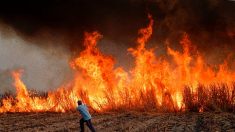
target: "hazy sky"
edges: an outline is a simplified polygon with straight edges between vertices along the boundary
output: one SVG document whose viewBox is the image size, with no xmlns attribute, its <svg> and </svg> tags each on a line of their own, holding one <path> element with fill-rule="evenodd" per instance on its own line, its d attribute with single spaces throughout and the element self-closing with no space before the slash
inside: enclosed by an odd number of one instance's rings
<svg viewBox="0 0 235 132">
<path fill-rule="evenodd" d="M 23 75 L 23 80 L 29 88 L 43 91 L 55 88 L 61 84 L 65 80 L 69 77 L 71 71 L 68 65 L 69 57 L 63 49 L 55 48 L 48 48 L 46 49 L 38 47 L 37 44 L 31 44 L 23 40 L 16 35 L 14 31 L 6 37 L 0 30 L 0 93 L 7 91 L 12 91 L 12 83 L 10 71 L 22 69 L 24 70 Z"/>
</svg>

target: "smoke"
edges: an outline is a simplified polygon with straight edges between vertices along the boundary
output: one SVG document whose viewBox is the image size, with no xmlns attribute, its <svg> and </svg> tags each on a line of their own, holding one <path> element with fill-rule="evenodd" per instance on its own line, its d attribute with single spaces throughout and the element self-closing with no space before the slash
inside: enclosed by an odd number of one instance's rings
<svg viewBox="0 0 235 132">
<path fill-rule="evenodd" d="M 235 50 L 235 35 L 234 37 L 235 29 L 235 14 L 233 13 L 235 10 L 235 2 L 224 0 L 206 0 L 202 1 L 188 0 L 187 1 L 181 0 L 168 0 L 164 1 L 160 0 L 157 0 L 156 3 L 160 9 L 160 13 L 155 14 L 155 16 L 161 16 L 161 19 L 156 19 L 157 23 L 157 27 L 155 31 L 154 38 L 156 38 L 155 42 L 156 41 L 160 43 L 166 40 L 172 45 L 169 46 L 180 49 L 178 42 L 184 32 L 188 33 L 194 45 L 196 45 L 197 49 L 204 55 L 208 62 L 213 64 L 217 63 L 221 63 L 227 56 L 227 55 Z"/>
<path fill-rule="evenodd" d="M 176 46 L 178 41 L 184 32 L 188 33 L 193 41 L 201 51 L 208 52 L 213 52 L 213 48 L 223 48 L 235 49 L 234 43 L 235 39 L 235 13 L 235 2 L 227 0 L 206 0 L 202 1 L 188 0 L 121 0 L 115 1 L 103 0 L 99 1 L 87 0 L 42 0 L 30 1 L 24 0 L 18 1 L 8 0 L 0 4 L 0 19 L 5 23 L 9 25 L 15 29 L 18 35 L 24 39 L 35 42 L 43 40 L 51 41 L 62 36 L 65 43 L 60 43 L 73 52 L 79 52 L 82 48 L 82 40 L 84 31 L 99 31 L 107 39 L 119 44 L 131 47 L 135 46 L 135 39 L 139 28 L 144 27 L 147 23 L 147 13 L 151 13 L 153 16 L 155 21 L 153 37 L 152 36 L 153 45 L 163 46 L 166 40 L 171 42 L 173 46 Z M 46 43 L 38 43 L 42 46 L 47 46 Z M 52 44 L 56 47 L 58 43 Z"/>
<path fill-rule="evenodd" d="M 30 43 L 21 39 L 11 28 L 5 26 L 5 29 L 1 28 L 0 35 L 0 93 L 9 92 L 14 91 L 12 84 L 13 84 L 11 77 L 11 71 L 20 69 L 24 70 L 23 76 L 23 80 L 28 88 L 37 90 L 38 91 L 45 91 L 50 90 L 57 87 L 62 84 L 66 80 L 70 78 L 71 72 L 68 64 L 69 56 L 63 48 L 64 47 L 54 47 L 42 48 L 37 46 L 37 44 Z"/>
<path fill-rule="evenodd" d="M 151 13 L 154 19 L 153 35 L 147 47 L 157 47 L 156 54 L 166 54 L 165 43 L 167 40 L 172 48 L 180 49 L 179 42 L 183 33 L 187 32 L 193 43 L 197 48 L 207 59 L 209 63 L 220 63 L 226 58 L 228 53 L 235 50 L 235 2 L 230 0 L 205 0 L 201 1 L 195 0 L 116 0 L 118 1 L 102 0 L 97 1 L 91 0 L 36 0 L 32 1 L 24 0 L 18 1 L 10 0 L 6 0 L 0 4 L 0 20 L 5 24 L 1 24 L 0 49 L 0 71 L 6 71 L 18 68 L 25 69 L 23 79 L 30 88 L 36 88 L 47 89 L 59 85 L 70 73 L 67 61 L 71 56 L 76 55 L 83 49 L 82 43 L 84 31 L 99 31 L 104 37 L 99 44 L 100 49 L 107 54 L 113 55 L 117 60 L 117 66 L 131 67 L 132 57 L 125 51 L 130 47 L 136 46 L 135 40 L 137 36 L 138 29 L 146 26 L 148 22 L 147 13 Z M 11 29 L 9 32 L 7 28 Z"/>
</svg>

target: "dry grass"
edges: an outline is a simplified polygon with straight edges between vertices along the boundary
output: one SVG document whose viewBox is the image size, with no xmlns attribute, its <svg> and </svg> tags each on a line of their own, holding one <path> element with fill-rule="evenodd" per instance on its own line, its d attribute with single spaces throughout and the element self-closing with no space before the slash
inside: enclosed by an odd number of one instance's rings
<svg viewBox="0 0 235 132">
<path fill-rule="evenodd" d="M 197 112 L 201 110 L 206 111 L 218 111 L 231 112 L 235 112 L 235 83 L 230 87 L 225 84 L 215 84 L 207 86 L 199 85 L 196 90 L 197 91 L 192 91 L 192 88 L 191 88 L 187 86 L 185 87 L 183 95 L 183 101 L 185 105 L 186 110 L 188 111 L 192 111 Z"/>
<path fill-rule="evenodd" d="M 139 111 L 144 112 L 148 111 L 161 112 L 175 112 L 188 111 L 192 112 L 209 111 L 218 111 L 231 112 L 235 112 L 235 83 L 232 84 L 234 85 L 230 86 L 229 86 L 225 84 L 213 84 L 208 86 L 202 85 L 198 85 L 198 87 L 193 92 L 192 87 L 186 86 L 184 87 L 183 96 L 183 103 L 184 109 L 178 108 L 173 104 L 175 104 L 170 93 L 170 92 L 165 91 L 167 92 L 162 93 L 162 101 L 160 106 L 159 103 L 155 95 L 156 95 L 157 90 L 152 88 L 145 91 L 144 90 L 135 92 L 140 94 L 136 94 L 134 99 L 124 95 L 130 95 L 131 94 L 125 91 L 121 92 L 122 96 L 121 95 L 123 104 L 118 104 L 115 102 L 115 98 L 109 94 L 107 94 L 106 98 L 107 100 L 106 111 Z"/>
<path fill-rule="evenodd" d="M 96 105 L 105 111 L 111 111 L 120 112 L 131 111 L 150 112 L 154 111 L 155 112 L 175 112 L 188 111 L 192 112 L 207 111 L 218 111 L 231 112 L 235 112 L 235 82 L 233 85 L 229 86 L 225 84 L 215 84 L 207 86 L 202 85 L 198 85 L 198 87 L 193 92 L 192 87 L 185 86 L 183 92 L 183 103 L 184 109 L 176 108 L 174 101 L 170 92 L 165 91 L 162 95 L 162 99 L 161 106 L 156 97 L 157 89 L 152 88 L 147 90 L 131 91 L 127 89 L 118 93 L 121 98 L 118 103 L 117 103 L 112 90 L 106 91 L 105 97 L 106 101 L 105 105 L 101 105 L 98 101 Z M 91 104 L 86 91 L 79 91 L 79 95 L 84 102 L 89 105 Z M 39 96 L 43 98 L 47 98 L 48 93 L 38 93 L 34 91 L 30 92 L 30 96 L 35 97 Z M 6 93 L 0 97 L 0 107 L 2 99 L 11 98 L 16 97 L 10 93 Z M 132 98 L 131 94 L 135 94 L 135 98 Z"/>
</svg>

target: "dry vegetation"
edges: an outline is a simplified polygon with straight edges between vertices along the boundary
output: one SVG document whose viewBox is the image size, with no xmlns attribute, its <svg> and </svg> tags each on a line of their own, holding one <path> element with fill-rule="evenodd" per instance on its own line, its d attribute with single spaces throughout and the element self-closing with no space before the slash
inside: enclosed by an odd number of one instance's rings
<svg viewBox="0 0 235 132">
<path fill-rule="evenodd" d="M 155 95 L 159 91 L 155 89 L 149 89 L 145 91 L 139 91 L 140 95 L 135 95 L 134 99 L 130 98 L 130 94 L 128 90 L 124 91 L 121 91 L 120 96 L 123 102 L 115 105 L 115 98 L 111 96 L 112 91 L 108 91 L 106 98 L 107 102 L 105 108 L 101 105 L 97 103 L 98 106 L 100 106 L 100 109 L 105 109 L 105 111 L 116 111 L 114 112 L 126 111 L 153 112 L 180 112 L 184 111 L 195 112 L 203 112 L 201 111 L 207 112 L 216 111 L 231 112 L 235 112 L 235 82 L 233 85 L 229 86 L 225 84 L 213 84 L 208 86 L 200 85 L 193 91 L 193 87 L 185 86 L 183 92 L 182 108 L 178 108 L 175 104 L 174 100 L 171 95 L 170 92 L 166 91 L 162 94 L 162 104 L 160 105 Z M 89 103 L 88 94 L 81 91 L 80 96 L 88 105 Z"/>
<path fill-rule="evenodd" d="M 154 89 L 150 89 L 146 91 L 139 91 L 140 95 L 135 95 L 136 97 L 135 99 L 131 99 L 130 96 L 131 93 L 127 93 L 126 91 L 123 91 L 119 94 L 122 94 L 122 103 L 116 104 L 115 99 L 112 95 L 112 91 L 107 91 L 106 98 L 107 102 L 105 108 L 100 104 L 96 103 L 100 108 L 107 112 L 126 112 L 130 111 L 147 112 L 162 112 L 160 113 L 169 112 L 180 112 L 184 111 L 193 112 L 210 112 L 215 111 L 215 112 L 219 111 L 224 112 L 235 112 L 235 82 L 233 85 L 229 86 L 225 84 L 215 84 L 207 86 L 202 85 L 198 85 L 198 86 L 193 92 L 193 87 L 185 86 L 183 93 L 182 108 L 178 108 L 174 105 L 175 103 L 170 93 L 166 91 L 166 92 L 162 93 L 162 103 L 160 106 L 155 96 L 158 90 Z M 35 97 L 46 98 L 48 97 L 47 93 L 43 92 L 29 91 L 31 98 Z M 81 91 L 79 95 L 84 102 L 89 105 L 90 104 L 87 93 Z M 0 97 L 0 107 L 2 99 L 10 98 L 14 98 L 11 93 L 6 93 Z M 58 101 L 63 101 L 58 97 Z M 73 109 L 68 111 L 74 111 Z"/>
<path fill-rule="evenodd" d="M 210 132 L 219 131 L 235 132 L 235 83 L 231 88 L 224 84 L 216 84 L 208 86 L 199 85 L 194 92 L 191 87 L 185 87 L 183 94 L 183 102 L 185 107 L 184 111 L 181 109 L 177 110 L 174 106 L 170 94 L 166 92 L 163 96 L 164 101 L 164 105 L 158 107 L 154 94 L 155 91 L 149 91 L 148 97 L 139 95 L 139 104 L 137 105 L 127 98 L 127 103 L 118 107 L 114 104 L 110 106 L 107 113 L 97 113 L 94 111 L 90 110 L 93 114 L 93 121 L 95 128 L 99 131 L 140 131 L 138 132 L 147 131 L 212 131 Z M 0 131 L 79 131 L 79 121 L 80 117 L 79 113 L 69 111 L 65 113 L 41 112 L 43 113 L 0 113 Z M 31 96 L 41 96 L 44 98 L 48 97 L 45 92 L 41 94 L 33 95 Z M 12 97 L 9 93 L 1 97 L 5 98 Z M 82 92 L 84 100 L 87 95 Z M 112 97 L 109 96 L 108 100 L 112 101 Z M 203 109 L 202 113 L 198 112 Z"/>
<path fill-rule="evenodd" d="M 153 89 L 143 92 L 144 91 L 139 91 L 140 94 L 133 100 L 129 97 L 130 93 L 124 91 L 122 94 L 123 103 L 116 105 L 114 100 L 116 99 L 112 97 L 112 94 L 107 94 L 106 99 L 108 104 L 105 109 L 105 111 L 113 111 L 117 112 L 124 111 L 128 111 L 151 112 L 179 112 L 183 111 L 196 112 L 203 112 L 201 111 L 207 112 L 216 111 L 231 112 L 235 113 L 235 82 L 231 87 L 225 84 L 215 84 L 207 86 L 202 85 L 198 85 L 198 87 L 193 91 L 191 87 L 185 86 L 183 93 L 183 105 L 184 109 L 174 106 L 174 101 L 171 96 L 167 91 L 162 94 L 162 105 L 159 105 L 157 100 L 155 94 L 158 90 Z M 35 97 L 48 98 L 47 93 L 43 92 L 29 91 L 31 98 Z M 89 105 L 88 93 L 81 92 L 79 97 Z M 2 99 L 10 98 L 14 98 L 11 93 L 6 93 L 0 96 L 0 107 Z M 104 110 L 103 106 L 97 103 L 100 108 Z M 70 110 L 73 111 L 75 110 Z"/>
<path fill-rule="evenodd" d="M 107 111 L 125 111 L 127 110 L 143 112 L 150 112 L 148 111 L 155 112 L 180 112 L 184 111 L 193 112 L 209 112 L 216 111 L 231 112 L 235 113 L 235 83 L 232 84 L 234 85 L 229 86 L 225 84 L 213 84 L 208 86 L 200 85 L 193 91 L 193 87 L 185 86 L 183 92 L 183 96 L 182 107 L 184 108 L 179 108 L 173 104 L 176 104 L 170 93 L 166 91 L 166 92 L 162 93 L 162 103 L 160 106 L 157 100 L 155 94 L 156 96 L 157 90 L 155 89 L 149 89 L 149 91 L 139 91 L 140 94 L 134 100 L 130 99 L 128 95 L 131 93 L 122 95 L 123 101 L 122 105 L 119 104 L 117 105 L 111 101 L 116 99 L 109 96 L 107 97 L 108 103 L 106 104 L 112 104 L 107 106 Z M 85 97 L 84 100 L 86 99 Z"/>
<path fill-rule="evenodd" d="M 183 101 L 185 105 L 186 110 L 191 111 L 197 112 L 201 110 L 200 109 L 203 111 L 218 111 L 231 112 L 235 112 L 235 83 L 231 86 L 233 87 L 229 87 L 225 84 L 214 84 L 207 87 L 206 87 L 203 85 L 199 85 L 197 88 L 196 92 L 192 92 L 192 88 L 188 87 L 185 87 L 184 92 L 184 96 L 183 94 L 184 99 Z"/>
</svg>

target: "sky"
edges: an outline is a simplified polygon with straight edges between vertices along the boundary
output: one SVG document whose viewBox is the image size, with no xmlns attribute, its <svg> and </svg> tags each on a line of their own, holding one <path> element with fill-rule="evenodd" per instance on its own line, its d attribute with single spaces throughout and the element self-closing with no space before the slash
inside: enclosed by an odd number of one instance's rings
<svg viewBox="0 0 235 132">
<path fill-rule="evenodd" d="M 145 27 L 148 23 L 147 14 L 152 14 L 154 21 L 153 34 L 149 42 L 148 47 L 157 47 L 156 54 L 166 54 L 165 43 L 167 40 L 174 49 L 180 49 L 179 42 L 184 32 L 188 33 L 193 43 L 201 53 L 205 55 L 210 63 L 214 63 L 219 60 L 222 61 L 230 52 L 235 50 L 235 2 L 230 0 L 133 0 L 54 0 L 3 0 L 0 4 L 0 80 L 3 86 L 0 89 L 3 92 L 11 89 L 10 80 L 10 71 L 17 69 L 24 69 L 23 79 L 30 88 L 34 88 L 38 90 L 47 90 L 60 85 L 71 76 L 71 71 L 68 64 L 69 59 L 73 56 L 78 54 L 84 49 L 83 44 L 83 35 L 85 31 L 89 32 L 98 31 L 104 36 L 98 45 L 104 53 L 112 55 L 116 58 L 116 66 L 121 65 L 128 69 L 132 66 L 133 58 L 127 52 L 127 48 L 136 46 L 137 33 L 139 29 Z"/>
</svg>

